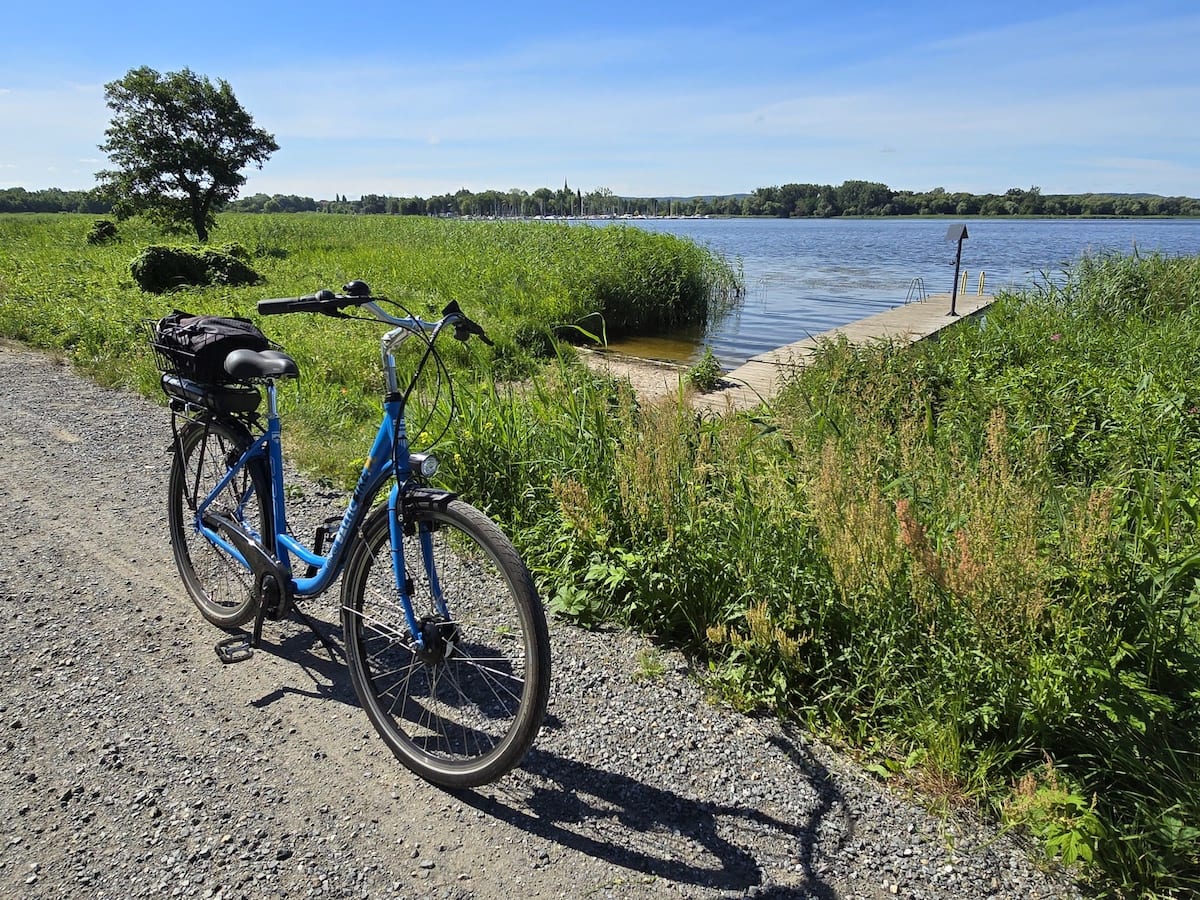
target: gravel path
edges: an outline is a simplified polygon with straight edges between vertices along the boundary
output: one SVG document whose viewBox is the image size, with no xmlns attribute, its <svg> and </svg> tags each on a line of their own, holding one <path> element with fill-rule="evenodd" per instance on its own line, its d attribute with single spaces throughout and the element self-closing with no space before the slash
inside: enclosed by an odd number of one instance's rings
<svg viewBox="0 0 1200 900">
<path fill-rule="evenodd" d="M 0 897 L 63 898 L 435 897 L 440 898 L 600 897 L 1031 898 L 1080 896 L 1066 877 L 1042 872 L 1019 844 L 965 819 L 940 820 L 890 793 L 810 737 L 707 705 L 684 660 L 623 632 L 591 633 L 553 623 L 554 679 L 549 720 L 522 768 L 488 788 L 453 795 L 420 782 L 390 756 L 357 706 L 345 671 L 303 625 L 267 623 L 266 647 L 242 665 L 222 666 L 212 648 L 220 633 L 203 622 L 178 583 L 166 538 L 164 503 L 169 430 L 166 410 L 135 395 L 105 390 L 38 354 L 0 344 L 0 490 L 5 536 L 0 568 Z M 333 597 L 309 607 L 325 636 L 340 641 Z"/>
</svg>

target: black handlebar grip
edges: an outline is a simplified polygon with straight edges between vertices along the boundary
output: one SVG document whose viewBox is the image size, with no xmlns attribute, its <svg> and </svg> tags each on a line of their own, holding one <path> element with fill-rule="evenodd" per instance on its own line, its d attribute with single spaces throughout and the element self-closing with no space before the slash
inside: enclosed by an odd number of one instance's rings
<svg viewBox="0 0 1200 900">
<path fill-rule="evenodd" d="M 319 312 L 328 309 L 331 301 L 335 300 L 335 296 L 331 291 L 323 290 L 314 295 L 295 298 L 288 298 L 266 299 L 258 301 L 257 308 L 258 312 L 263 315 L 271 315 L 295 312 Z"/>
</svg>

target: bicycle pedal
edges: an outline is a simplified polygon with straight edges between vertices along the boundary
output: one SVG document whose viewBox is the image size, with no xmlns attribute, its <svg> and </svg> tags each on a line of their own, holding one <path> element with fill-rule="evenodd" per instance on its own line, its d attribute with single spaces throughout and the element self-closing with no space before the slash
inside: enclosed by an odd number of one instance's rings
<svg viewBox="0 0 1200 900">
<path fill-rule="evenodd" d="M 239 634 L 228 637 L 218 642 L 215 647 L 215 652 L 223 664 L 231 664 L 246 661 L 252 657 L 254 650 L 248 635 Z"/>
<path fill-rule="evenodd" d="M 316 528 L 313 543 L 313 553 L 319 556 L 323 554 L 326 542 L 332 540 L 336 535 L 342 520 L 342 516 L 331 516 Z M 312 578 L 318 573 L 318 566 L 310 564 L 307 568 L 304 578 Z"/>
</svg>

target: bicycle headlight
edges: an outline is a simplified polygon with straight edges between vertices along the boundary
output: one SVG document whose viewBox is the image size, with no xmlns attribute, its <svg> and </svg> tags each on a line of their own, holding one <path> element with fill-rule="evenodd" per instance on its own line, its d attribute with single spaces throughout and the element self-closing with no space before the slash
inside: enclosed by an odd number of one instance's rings
<svg viewBox="0 0 1200 900">
<path fill-rule="evenodd" d="M 434 476 L 438 470 L 439 466 L 439 460 L 435 455 L 429 452 L 410 454 L 410 470 L 424 478 L 430 478 Z"/>
</svg>

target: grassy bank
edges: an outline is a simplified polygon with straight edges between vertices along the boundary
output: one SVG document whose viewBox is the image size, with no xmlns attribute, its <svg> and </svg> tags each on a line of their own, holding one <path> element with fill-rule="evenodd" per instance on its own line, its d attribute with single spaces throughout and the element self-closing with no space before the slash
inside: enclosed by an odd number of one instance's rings
<svg viewBox="0 0 1200 900">
<path fill-rule="evenodd" d="M 730 266 L 689 241 L 628 227 L 573 227 L 558 223 L 475 222 L 414 217 L 290 215 L 223 215 L 211 246 L 233 246 L 264 279 L 258 286 L 193 288 L 161 296 L 141 292 L 130 275 L 130 262 L 147 245 L 175 241 L 137 219 L 118 225 L 118 241 L 91 245 L 85 238 L 95 218 L 81 215 L 0 215 L 0 333 L 40 348 L 67 353 L 76 365 L 103 381 L 156 392 L 157 379 L 139 322 L 178 307 L 200 313 L 251 315 L 258 298 L 308 294 L 359 277 L 421 316 L 436 318 L 451 298 L 485 326 L 496 347 L 447 347 L 451 365 L 518 379 L 536 370 L 553 350 L 552 334 L 609 336 L 700 322 L 740 298 L 740 283 Z M 378 329 L 308 315 L 272 318 L 263 329 L 296 356 L 305 375 L 299 404 L 290 390 L 285 401 L 297 447 L 308 466 L 338 481 L 355 477 L 354 459 L 368 446 L 377 419 L 379 390 Z"/>
<path fill-rule="evenodd" d="M 853 746 L 880 776 L 926 788 L 947 801 L 975 803 L 1039 838 L 1049 855 L 1085 865 L 1098 884 L 1129 895 L 1194 896 L 1200 889 L 1200 587 L 1200 495 L 1200 259 L 1110 257 L 1083 261 L 1065 285 L 1002 298 L 982 322 L 964 322 L 936 342 L 905 349 L 830 344 L 770 409 L 714 422 L 677 400 L 641 403 L 625 385 L 590 375 L 566 353 L 517 389 L 511 380 L 516 354 L 461 359 L 483 375 L 460 378 L 461 419 L 440 447 L 446 482 L 503 519 L 535 571 L 553 609 L 585 625 L 610 619 L 635 625 L 689 650 L 708 664 L 713 689 L 744 708 L 769 708 Z M 245 242 L 271 279 L 265 287 L 150 299 L 114 275 L 116 264 L 68 240 L 57 218 L 19 234 L 26 251 L 13 252 L 10 223 L 0 216 L 0 330 L 45 347 L 64 349 L 106 379 L 153 386 L 133 333 L 137 319 L 172 304 L 243 313 L 257 296 L 303 292 L 356 275 L 381 286 L 403 284 L 416 305 L 443 302 L 437 279 L 459 267 L 458 297 L 513 349 L 523 346 L 508 328 L 522 321 L 532 334 L 561 321 L 547 274 L 554 256 L 507 269 L 445 231 L 435 243 L 465 246 L 443 257 L 429 247 L 404 266 L 370 220 L 345 220 L 290 236 L 280 230 L 318 217 L 229 222 L 219 239 Z M 313 459 L 345 458 L 362 424 L 378 415 L 374 335 L 293 316 L 271 331 L 300 356 L 308 377 L 296 416 Z M 493 313 L 487 296 L 543 296 L 542 312 Z M 569 258 L 594 251 L 567 245 L 559 265 L 578 274 L 594 264 Z M 440 271 L 409 278 L 430 255 Z M 526 248 L 535 237 L 493 233 Z"/>
<path fill-rule="evenodd" d="M 719 422 L 703 419 L 678 402 L 642 405 L 627 391 L 567 367 L 522 394 L 485 386 L 475 393 L 452 445 L 454 482 L 512 523 L 556 610 L 583 623 L 614 619 L 648 630 L 708 660 L 714 688 L 736 703 L 798 719 L 855 747 L 877 774 L 989 809 L 1006 824 L 1031 830 L 1051 856 L 1082 864 L 1101 885 L 1133 895 L 1194 896 L 1200 883 L 1200 620 L 1197 616 L 1200 420 L 1200 260 L 1110 258 L 1084 261 L 1065 286 L 1004 298 L 981 323 L 966 322 L 938 342 L 907 349 L 829 346 L 769 411 Z"/>
</svg>

